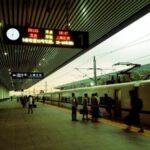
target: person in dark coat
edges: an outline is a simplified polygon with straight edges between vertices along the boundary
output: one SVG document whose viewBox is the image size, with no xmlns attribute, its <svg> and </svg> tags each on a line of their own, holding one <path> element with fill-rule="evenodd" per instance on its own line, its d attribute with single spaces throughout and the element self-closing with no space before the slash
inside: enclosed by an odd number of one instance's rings
<svg viewBox="0 0 150 150">
<path fill-rule="evenodd" d="M 72 98 L 71 102 L 72 106 L 72 121 L 77 121 L 77 109 L 78 103 L 77 98 L 76 98 L 74 93 L 72 93 Z"/>
<path fill-rule="evenodd" d="M 140 113 L 143 107 L 143 103 L 141 99 L 137 97 L 139 96 L 136 95 L 136 92 L 133 90 L 130 91 L 131 105 L 131 109 L 129 113 L 125 118 L 125 122 L 128 126 L 126 130 L 130 130 L 132 125 L 135 125 L 139 127 L 140 128 L 139 132 L 144 132 L 144 131 L 141 121 L 140 117 Z"/>
<path fill-rule="evenodd" d="M 86 120 L 88 120 L 88 105 L 89 99 L 87 93 L 85 93 L 83 99 L 83 103 L 82 101 L 83 105 L 83 116 L 82 120 L 85 120 L 85 116 L 86 116 Z"/>
<path fill-rule="evenodd" d="M 109 119 L 112 119 L 112 99 L 106 94 L 104 95 L 104 99 L 106 106 L 106 110 L 109 116 Z"/>
<path fill-rule="evenodd" d="M 28 101 L 28 114 L 32 113 L 31 114 L 34 112 L 33 111 L 33 97 L 30 95 L 29 94 Z"/>
<path fill-rule="evenodd" d="M 45 104 L 46 98 L 43 96 L 42 98 L 43 104 Z"/>
<path fill-rule="evenodd" d="M 91 104 L 92 110 L 92 121 L 94 122 L 98 122 L 99 112 L 99 105 L 97 95 L 97 93 L 93 93 L 95 94 L 92 94 Z"/>
</svg>

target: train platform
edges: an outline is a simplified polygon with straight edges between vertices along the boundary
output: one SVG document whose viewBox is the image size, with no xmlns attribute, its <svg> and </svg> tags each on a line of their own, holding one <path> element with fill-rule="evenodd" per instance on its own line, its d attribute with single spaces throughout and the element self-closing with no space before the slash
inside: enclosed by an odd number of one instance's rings
<svg viewBox="0 0 150 150">
<path fill-rule="evenodd" d="M 118 123 L 112 122 L 101 118 L 99 123 L 93 123 L 89 120 L 90 121 L 82 121 L 82 117 L 79 113 L 77 117 L 79 121 L 73 122 L 71 120 L 71 114 L 70 110 L 58 107 L 40 103 L 37 103 L 37 108 L 35 108 L 33 114 L 28 114 L 26 108 L 22 108 L 20 104 L 14 99 L 13 101 L 8 100 L 0 103 L 0 150 L 85 150 L 128 150 L 150 150 L 150 132 L 146 131 L 143 133 L 138 133 L 136 127 L 130 132 L 124 132 L 125 125 Z"/>
</svg>

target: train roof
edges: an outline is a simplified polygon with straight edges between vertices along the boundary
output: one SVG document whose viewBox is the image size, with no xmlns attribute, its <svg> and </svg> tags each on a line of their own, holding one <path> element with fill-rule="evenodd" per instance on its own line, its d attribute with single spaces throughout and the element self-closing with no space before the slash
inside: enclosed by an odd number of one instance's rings
<svg viewBox="0 0 150 150">
<path fill-rule="evenodd" d="M 150 80 L 141 80 L 137 81 L 123 83 L 119 83 L 106 85 L 101 85 L 89 87 L 76 88 L 67 90 L 62 90 L 54 92 L 45 93 L 44 95 L 50 94 L 53 93 L 60 93 L 65 92 L 68 91 L 66 92 L 71 91 L 69 92 L 73 91 L 72 92 L 80 90 L 84 90 L 93 89 L 102 88 L 117 87 L 130 85 L 134 85 L 136 88 L 136 86 L 140 86 L 144 84 L 145 85 L 146 84 L 150 84 Z"/>
</svg>

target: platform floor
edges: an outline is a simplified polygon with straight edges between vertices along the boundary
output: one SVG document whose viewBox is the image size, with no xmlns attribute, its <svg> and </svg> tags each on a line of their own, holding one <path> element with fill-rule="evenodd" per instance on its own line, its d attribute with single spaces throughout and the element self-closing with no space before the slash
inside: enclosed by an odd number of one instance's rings
<svg viewBox="0 0 150 150">
<path fill-rule="evenodd" d="M 0 150 L 150 150 L 150 136 L 140 134 L 136 132 L 126 132 L 121 128 L 115 125 L 110 124 L 108 121 L 103 120 L 98 123 L 92 123 L 91 121 L 85 122 L 81 122 L 81 115 L 78 115 L 79 122 L 72 122 L 71 119 L 70 110 L 67 110 L 53 106 L 37 103 L 38 107 L 35 109 L 33 114 L 28 114 L 26 109 L 21 108 L 20 104 L 15 100 L 11 101 L 7 101 L 0 103 Z"/>
</svg>

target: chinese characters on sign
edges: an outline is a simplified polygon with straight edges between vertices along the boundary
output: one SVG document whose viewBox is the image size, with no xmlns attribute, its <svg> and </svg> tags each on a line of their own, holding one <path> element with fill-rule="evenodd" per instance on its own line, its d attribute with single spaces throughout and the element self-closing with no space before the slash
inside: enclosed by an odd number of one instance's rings
<svg viewBox="0 0 150 150">
<path fill-rule="evenodd" d="M 53 33 L 53 31 L 51 30 L 45 30 L 45 36 L 41 38 L 40 36 L 41 34 L 39 29 L 28 28 L 27 30 L 28 36 L 27 37 L 23 37 L 22 40 L 23 43 L 28 43 L 43 44 L 47 44 L 51 45 L 54 44 Z"/>
<path fill-rule="evenodd" d="M 72 45 L 73 46 L 74 45 L 74 41 L 72 39 L 71 41 L 71 36 L 70 36 L 68 31 L 58 31 L 58 33 L 56 37 L 56 45 Z"/>
<path fill-rule="evenodd" d="M 14 79 L 41 79 L 45 76 L 44 75 L 43 73 L 35 72 L 12 72 L 11 77 Z"/>
<path fill-rule="evenodd" d="M 50 29 L 38 28 L 29 27 L 15 26 L 5 26 L 3 32 L 4 42 L 8 44 L 15 44 L 28 45 L 49 46 L 53 47 L 78 48 L 88 48 L 89 44 L 89 37 L 88 32 L 75 31 L 67 30 L 61 30 L 53 29 L 55 30 Z M 14 35 L 16 34 L 17 36 Z"/>
</svg>

